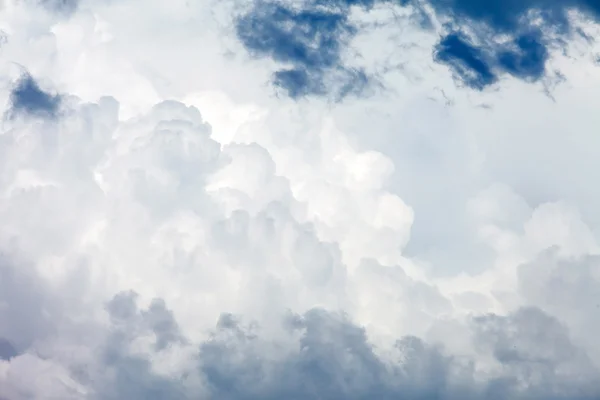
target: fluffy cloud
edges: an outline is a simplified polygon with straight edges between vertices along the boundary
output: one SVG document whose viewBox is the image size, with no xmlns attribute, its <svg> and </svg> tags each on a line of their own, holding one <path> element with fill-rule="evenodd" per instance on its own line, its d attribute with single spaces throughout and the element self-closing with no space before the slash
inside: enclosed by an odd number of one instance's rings
<svg viewBox="0 0 600 400">
<path fill-rule="evenodd" d="M 595 43 L 578 39 L 576 33 L 594 34 L 595 5 L 590 2 L 489 4 L 487 8 L 472 2 L 286 2 L 136 1 L 23 2 L 5 0 L 1 16 L 0 99 L 4 107 L 0 139 L 0 394 L 2 400 L 39 399 L 283 399 L 594 399 L 600 397 L 600 360 L 598 298 L 600 291 L 597 192 L 597 96 L 600 79 L 593 56 Z"/>
</svg>

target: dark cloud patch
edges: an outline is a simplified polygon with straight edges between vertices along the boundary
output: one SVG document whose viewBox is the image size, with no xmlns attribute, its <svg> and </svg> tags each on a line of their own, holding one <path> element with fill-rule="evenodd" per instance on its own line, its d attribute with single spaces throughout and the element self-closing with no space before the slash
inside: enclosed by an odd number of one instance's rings
<svg viewBox="0 0 600 400">
<path fill-rule="evenodd" d="M 536 308 L 524 308 L 507 317 L 501 317 L 494 314 L 475 318 L 475 326 L 479 343 L 487 348 L 500 363 L 514 367 L 522 365 L 532 366 L 536 364 L 548 366 L 555 366 L 562 363 L 568 363 L 572 361 L 584 361 L 583 365 L 588 363 L 584 353 L 580 352 L 571 342 L 567 329 L 559 323 L 559 321 Z"/>
<path fill-rule="evenodd" d="M 303 315 L 293 315 L 285 322 L 290 334 L 298 338 L 298 345 L 291 348 L 278 348 L 270 342 L 261 340 L 260 329 L 243 327 L 240 322 L 230 316 L 223 317 L 211 339 L 202 345 L 199 355 L 200 368 L 207 381 L 212 398 L 227 399 L 372 399 L 540 399 L 593 399 L 600 394 L 599 375 L 583 352 L 573 345 L 565 328 L 554 319 L 537 309 L 524 309 L 508 316 L 489 315 L 473 320 L 473 332 L 476 347 L 486 356 L 492 355 L 502 367 L 496 373 L 484 379 L 477 377 L 474 360 L 454 357 L 416 337 L 404 337 L 395 344 L 397 355 L 386 360 L 379 357 L 367 339 L 365 331 L 342 315 L 315 309 Z"/>
<path fill-rule="evenodd" d="M 106 400 L 113 399 L 141 399 L 155 400 L 170 399 L 188 399 L 193 397 L 188 396 L 180 383 L 166 377 L 162 377 L 152 371 L 150 362 L 142 357 L 129 354 L 126 350 L 114 352 L 110 362 L 106 365 L 108 374 L 111 379 L 96 389 L 100 396 L 95 398 Z M 91 384 L 98 384 L 96 381 Z"/>
<path fill-rule="evenodd" d="M 148 309 L 141 312 L 142 319 L 148 327 L 154 334 L 156 338 L 156 342 L 155 346 L 158 351 L 163 350 L 172 343 L 183 342 L 183 338 L 179 331 L 179 327 L 171 311 L 167 309 L 164 300 L 160 299 L 154 299 L 151 303 Z"/>
<path fill-rule="evenodd" d="M 164 300 L 160 299 L 153 299 L 147 310 L 139 310 L 137 303 L 137 293 L 130 291 L 128 292 L 122 292 L 114 296 L 106 305 L 106 309 L 114 325 L 117 329 L 116 336 L 131 337 L 134 335 L 148 332 L 153 334 L 155 339 L 155 351 L 162 351 L 172 344 L 185 342 L 178 325 L 172 313 L 166 306 Z"/>
<path fill-rule="evenodd" d="M 285 323 L 291 335 L 299 337 L 297 346 L 292 349 L 284 348 L 279 350 L 229 317 L 226 323 L 220 323 L 212 339 L 202 346 L 199 356 L 202 371 L 206 378 L 213 398 L 228 399 L 370 399 L 468 398 L 464 390 L 452 383 L 448 375 L 451 360 L 416 338 L 405 338 L 398 342 L 398 349 L 405 357 L 404 365 L 389 365 L 378 357 L 367 340 L 364 329 L 353 324 L 345 316 L 316 309 L 301 315 L 292 315 Z"/>
<path fill-rule="evenodd" d="M 43 91 L 33 77 L 26 72 L 17 82 L 10 95 L 11 107 L 9 111 L 9 115 L 15 115 L 22 114 L 32 116 L 39 116 L 43 117 L 56 118 L 58 115 L 61 103 L 61 96 L 55 95 Z"/>
<path fill-rule="evenodd" d="M 11 348 L 21 350 L 26 349 L 36 341 L 53 333 L 55 319 L 58 319 L 58 309 L 60 305 L 51 300 L 42 282 L 34 275 L 28 271 L 28 266 L 20 263 L 5 254 L 0 254 L 0 347 L 8 354 L 13 354 Z"/>
<path fill-rule="evenodd" d="M 94 399 L 191 399 L 198 398 L 232 400 L 279 399 L 306 400 L 312 399 L 453 400 L 592 400 L 600 397 L 600 375 L 586 353 L 572 340 L 568 329 L 552 316 L 537 308 L 524 308 L 505 316 L 491 314 L 475 318 L 469 323 L 475 357 L 453 355 L 443 348 L 413 336 L 399 338 L 394 347 L 383 358 L 369 340 L 364 328 L 355 324 L 344 314 L 314 308 L 303 314 L 290 314 L 281 321 L 282 331 L 274 338 L 255 323 L 246 324 L 243 319 L 229 314 L 223 314 L 208 338 L 196 347 L 181 340 L 178 326 L 164 301 L 156 299 L 143 309 L 138 306 L 137 295 L 131 291 L 117 294 L 105 307 L 112 323 L 103 341 L 94 351 L 100 355 L 97 365 L 86 365 L 74 376 L 80 384 L 92 389 Z M 136 349 L 135 341 L 150 334 L 156 335 L 158 344 L 162 336 L 168 345 L 178 342 L 188 349 L 191 363 L 180 371 L 168 374 L 156 372 L 151 359 L 159 359 L 167 347 L 155 346 L 148 356 Z M 479 360 L 495 360 L 499 367 L 482 375 L 477 368 Z"/>
<path fill-rule="evenodd" d="M 103 368 L 107 370 L 99 377 L 83 382 L 94 387 L 100 399 L 187 399 L 186 391 L 180 382 L 159 375 L 152 371 L 151 361 L 130 351 L 131 342 L 141 336 L 153 334 L 155 339 L 154 351 L 160 352 L 166 349 L 171 344 L 184 342 L 171 311 L 166 308 L 165 302 L 161 299 L 154 299 L 146 310 L 138 308 L 138 295 L 132 291 L 118 293 L 106 305 L 106 310 L 109 315 L 112 325 L 111 331 L 107 336 L 104 346 L 100 351 Z"/>
<path fill-rule="evenodd" d="M 599 372 L 583 350 L 574 345 L 567 329 L 555 318 L 536 308 L 524 308 L 506 317 L 491 315 L 476 318 L 475 331 L 475 342 L 483 352 L 493 354 L 494 358 L 504 367 L 503 382 L 514 382 L 509 387 L 512 398 L 515 394 L 517 386 L 524 381 L 527 385 L 527 390 L 518 398 L 551 399 L 591 399 L 600 397 Z M 506 387 L 501 391 L 506 392 Z"/>
<path fill-rule="evenodd" d="M 50 10 L 60 13 L 70 14 L 78 9 L 80 0 L 38 0 L 41 5 Z"/>
<path fill-rule="evenodd" d="M 0 339 L 0 360 L 9 360 L 17 356 L 18 354 L 17 350 L 14 347 L 8 340 L 1 338 Z"/>
</svg>

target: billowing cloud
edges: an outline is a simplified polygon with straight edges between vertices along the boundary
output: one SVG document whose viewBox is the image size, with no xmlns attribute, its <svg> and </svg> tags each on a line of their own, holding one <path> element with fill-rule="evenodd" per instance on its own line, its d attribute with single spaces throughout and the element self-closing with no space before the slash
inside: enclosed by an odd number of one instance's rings
<svg viewBox="0 0 600 400">
<path fill-rule="evenodd" d="M 521 399 L 592 400 L 600 397 L 599 297 L 600 293 L 598 157 L 597 112 L 600 75 L 594 57 L 595 4 L 542 2 L 500 3 L 344 1 L 275 2 L 89 1 L 58 3 L 5 1 L 1 15 L 0 100 L 4 108 L 0 136 L 0 398 L 4 400 L 39 399 Z"/>
</svg>

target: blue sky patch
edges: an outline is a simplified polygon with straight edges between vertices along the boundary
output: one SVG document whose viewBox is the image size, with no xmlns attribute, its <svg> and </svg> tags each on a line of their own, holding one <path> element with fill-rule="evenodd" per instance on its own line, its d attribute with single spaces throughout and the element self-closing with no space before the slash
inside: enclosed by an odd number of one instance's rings
<svg viewBox="0 0 600 400">
<path fill-rule="evenodd" d="M 34 116 L 56 117 L 60 107 L 61 97 L 57 95 L 53 95 L 42 90 L 31 75 L 25 74 L 19 80 L 11 92 L 10 97 L 11 105 L 10 114 L 24 114 Z"/>
<path fill-rule="evenodd" d="M 433 50 L 434 59 L 450 68 L 457 79 L 470 88 L 481 90 L 496 83 L 501 76 L 506 75 L 533 83 L 544 77 L 549 56 L 548 46 L 553 43 L 549 36 L 549 32 L 570 36 L 573 31 L 566 14 L 569 9 L 576 9 L 596 19 L 600 14 L 600 0 L 569 0 L 565 1 L 537 0 L 429 0 L 423 3 L 402 0 L 395 3 L 401 6 L 413 6 L 418 12 L 424 4 L 431 6 L 436 16 L 453 27 L 440 41 Z M 278 2 L 256 2 L 252 9 L 237 21 L 236 28 L 238 37 L 249 52 L 257 57 L 269 57 L 287 66 L 273 74 L 273 83 L 293 98 L 315 95 L 320 96 L 332 94 L 339 99 L 350 93 L 359 93 L 364 81 L 359 81 L 352 90 L 353 79 L 338 85 L 347 89 L 343 92 L 326 83 L 331 72 L 347 69 L 342 60 L 342 53 L 358 29 L 349 20 L 350 7 L 356 6 L 368 9 L 379 3 L 391 3 L 387 0 L 311 0 L 302 4 L 297 8 Z M 499 36 L 513 36 L 508 43 L 498 41 Z M 533 17 L 541 19 L 542 23 L 533 24 Z M 463 34 L 468 29 L 472 36 Z"/>
<path fill-rule="evenodd" d="M 513 40 L 512 49 L 503 50 L 498 53 L 497 60 L 499 67 L 511 75 L 518 78 L 526 80 L 536 80 L 541 78 L 545 72 L 545 64 L 549 57 L 549 53 L 542 39 L 540 34 L 534 33 L 522 34 Z"/>
<path fill-rule="evenodd" d="M 450 66 L 456 77 L 470 87 L 478 89 L 482 89 L 496 82 L 497 77 L 490 67 L 488 58 L 484 52 L 476 46 L 471 43 L 466 35 L 459 32 L 453 32 L 443 37 L 440 41 L 435 50 L 435 57 L 436 61 L 444 63 Z"/>
<path fill-rule="evenodd" d="M 239 19 L 236 24 L 237 35 L 250 53 L 258 57 L 269 57 L 289 67 L 274 72 L 274 84 L 285 90 L 290 97 L 295 98 L 311 95 L 322 95 L 326 93 L 325 82 L 329 71 L 342 68 L 341 53 L 347 42 L 356 32 L 356 28 L 348 22 L 348 10 L 336 3 L 336 7 L 319 7 L 297 10 L 283 4 L 264 2 L 257 2 L 251 12 Z"/>
<path fill-rule="evenodd" d="M 547 61 L 549 57 L 549 53 L 543 39 L 542 35 L 538 32 L 522 34 L 513 39 L 507 44 L 498 44 L 493 41 L 489 41 L 482 46 L 475 44 L 468 36 L 461 32 L 452 32 L 442 38 L 436 47 L 434 54 L 435 60 L 449 66 L 455 77 L 470 88 L 481 90 L 497 82 L 500 75 L 507 74 L 519 79 L 532 82 L 541 79 L 545 74 Z"/>
</svg>

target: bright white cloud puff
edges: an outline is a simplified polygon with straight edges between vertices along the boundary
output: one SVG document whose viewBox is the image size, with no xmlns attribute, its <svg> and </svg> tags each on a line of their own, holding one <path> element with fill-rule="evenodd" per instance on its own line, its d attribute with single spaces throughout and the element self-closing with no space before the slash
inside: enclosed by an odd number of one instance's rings
<svg viewBox="0 0 600 400">
<path fill-rule="evenodd" d="M 553 1 L 286 1 L 84 0 L 74 1 L 4 0 L 0 6 L 0 102 L 3 108 L 0 135 L 0 399 L 223 399 L 590 400 L 600 398 L 600 201 L 599 179 L 600 73 L 596 41 L 600 3 L 591 0 Z"/>
</svg>

